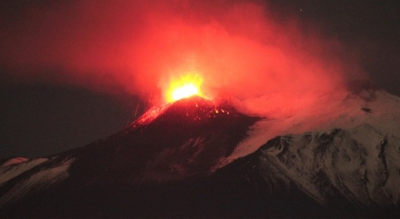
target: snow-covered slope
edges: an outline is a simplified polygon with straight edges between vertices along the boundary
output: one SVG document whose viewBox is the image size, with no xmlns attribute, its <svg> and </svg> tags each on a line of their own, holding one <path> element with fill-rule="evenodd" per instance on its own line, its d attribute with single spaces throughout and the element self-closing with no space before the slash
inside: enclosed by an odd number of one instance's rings
<svg viewBox="0 0 400 219">
<path fill-rule="evenodd" d="M 0 216 L 15 217 L 150 217 L 219 216 L 224 217 L 309 216 L 360 216 L 398 212 L 400 193 L 400 99 L 366 83 L 350 84 L 349 91 L 339 93 L 333 98 L 322 95 L 316 99 L 315 104 L 292 112 L 283 116 L 269 114 L 249 115 L 239 111 L 229 102 L 216 103 L 197 97 L 181 100 L 166 106 L 150 110 L 120 133 L 89 145 L 50 157 L 30 160 L 16 158 L 4 162 L 0 169 Z"/>
<path fill-rule="evenodd" d="M 258 121 L 249 132 L 249 137 L 245 139 L 236 149 L 231 158 L 233 160 L 246 155 L 257 150 L 263 144 L 267 141 L 279 135 L 294 134 L 299 134 L 311 131 L 315 131 L 328 132 L 333 129 L 340 128 L 346 129 L 355 127 L 364 124 L 369 124 L 380 132 L 398 137 L 400 137 L 400 98 L 377 88 L 367 82 L 361 81 L 357 81 L 349 84 L 349 89 L 344 92 L 340 89 L 335 96 L 317 96 L 315 103 L 307 106 L 306 108 L 300 107 L 295 111 L 282 117 L 275 117 L 268 115 L 264 115 L 265 119 Z"/>
<path fill-rule="evenodd" d="M 339 197 L 343 197 L 351 203 L 362 207 L 387 206 L 397 206 L 399 202 L 400 190 L 400 139 L 377 130 L 369 124 L 363 124 L 349 129 L 335 129 L 328 132 L 308 132 L 303 134 L 280 136 L 268 142 L 261 150 L 263 159 L 267 161 L 268 165 L 273 165 L 300 189 L 325 206 Z"/>
</svg>

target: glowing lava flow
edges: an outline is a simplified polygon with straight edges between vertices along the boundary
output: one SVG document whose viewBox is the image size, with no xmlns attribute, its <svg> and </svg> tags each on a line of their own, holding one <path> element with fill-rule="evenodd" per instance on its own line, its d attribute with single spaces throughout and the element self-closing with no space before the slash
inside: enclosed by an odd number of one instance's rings
<svg viewBox="0 0 400 219">
<path fill-rule="evenodd" d="M 170 83 L 170 85 L 166 93 L 166 98 L 167 102 L 173 102 L 178 100 L 184 98 L 196 95 L 199 96 L 203 96 L 202 92 L 201 91 L 201 87 L 203 80 L 199 75 L 195 75 L 190 74 L 183 76 L 173 80 Z"/>
</svg>

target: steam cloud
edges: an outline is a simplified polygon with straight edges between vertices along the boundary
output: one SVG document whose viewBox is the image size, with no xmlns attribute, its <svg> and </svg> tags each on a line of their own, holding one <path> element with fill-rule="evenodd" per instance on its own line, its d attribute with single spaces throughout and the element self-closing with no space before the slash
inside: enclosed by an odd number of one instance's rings
<svg viewBox="0 0 400 219">
<path fill-rule="evenodd" d="M 76 84 L 100 91 L 116 93 L 123 92 L 139 96 L 146 100 L 150 98 L 154 101 L 159 100 L 171 77 L 190 72 L 198 73 L 204 77 L 204 90 L 211 96 L 232 96 L 245 102 L 255 112 L 269 109 L 269 113 L 282 112 L 283 108 L 289 111 L 315 101 L 315 94 L 331 95 L 340 90 L 349 78 L 358 77 L 360 72 L 356 65 L 352 64 L 351 58 L 336 41 L 326 39 L 311 28 L 294 19 L 279 20 L 263 1 L 231 1 L 227 0 L 207 1 L 196 0 L 146 1 L 117 0 L 113 1 L 100 0 L 96 1 L 57 1 L 42 3 L 30 3 L 29 7 L 19 7 L 2 15 L 1 32 L 1 67 L 13 73 L 13 77 L 21 80 Z"/>
</svg>

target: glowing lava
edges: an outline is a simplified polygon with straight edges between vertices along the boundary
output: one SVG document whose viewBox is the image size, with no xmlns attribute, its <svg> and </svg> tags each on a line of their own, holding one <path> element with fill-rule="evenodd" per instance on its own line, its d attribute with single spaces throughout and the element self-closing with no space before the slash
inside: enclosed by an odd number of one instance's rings
<svg viewBox="0 0 400 219">
<path fill-rule="evenodd" d="M 174 100 L 178 100 L 187 97 L 192 96 L 198 94 L 198 90 L 196 86 L 192 84 L 186 84 L 182 87 L 178 88 L 174 90 L 172 94 L 172 99 Z"/>
<path fill-rule="evenodd" d="M 171 80 L 169 87 L 166 93 L 166 98 L 167 102 L 173 102 L 183 98 L 185 98 L 196 95 L 199 96 L 203 96 L 202 92 L 201 91 L 201 87 L 203 80 L 199 75 L 195 74 L 187 74 L 189 75 L 182 76 L 178 78 Z"/>
</svg>

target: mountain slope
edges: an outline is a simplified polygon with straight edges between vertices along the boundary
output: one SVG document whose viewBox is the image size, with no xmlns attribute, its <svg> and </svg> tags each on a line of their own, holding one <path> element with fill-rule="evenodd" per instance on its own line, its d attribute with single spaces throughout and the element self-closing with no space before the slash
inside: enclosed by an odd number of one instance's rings
<svg viewBox="0 0 400 219">
<path fill-rule="evenodd" d="M 296 135 L 280 136 L 270 141 L 260 149 L 268 164 L 277 168 L 303 191 L 323 205 L 328 205 L 338 197 L 346 199 L 351 204 L 361 207 L 393 207 L 398 205 L 400 192 L 400 176 L 399 172 L 400 168 L 400 140 L 392 136 L 386 136 L 378 131 L 368 124 L 364 124 L 348 130 L 336 129 L 329 132 L 312 132 Z"/>
<path fill-rule="evenodd" d="M 163 107 L 150 110 L 120 133 L 87 146 L 46 158 L 28 160 L 19 158 L 3 161 L 0 170 L 0 216 L 15 217 L 186 217 L 194 216 L 207 217 L 215 216 L 222 217 L 348 217 L 399 216 L 400 182 L 400 99 L 367 84 L 353 84 L 350 90 L 334 101 L 319 100 L 316 106 L 298 110 L 291 115 L 279 118 L 264 116 L 250 116 L 236 110 L 229 102 L 216 103 L 197 97 L 184 99 Z"/>
<path fill-rule="evenodd" d="M 0 178 L 4 181 L 0 186 L 0 207 L 16 206 L 15 202 L 23 202 L 31 198 L 35 199 L 54 189 L 61 191 L 73 192 L 87 189 L 93 185 L 113 183 L 127 183 L 132 186 L 145 182 L 163 182 L 191 177 L 208 176 L 214 171 L 221 159 L 230 155 L 236 146 L 245 136 L 251 125 L 260 118 L 247 116 L 238 112 L 228 104 L 223 103 L 216 105 L 210 101 L 197 97 L 176 102 L 163 108 L 150 110 L 144 115 L 120 133 L 103 140 L 97 141 L 90 145 L 47 158 L 28 161 L 35 164 L 20 171 L 26 162 L 2 168 Z"/>
</svg>

